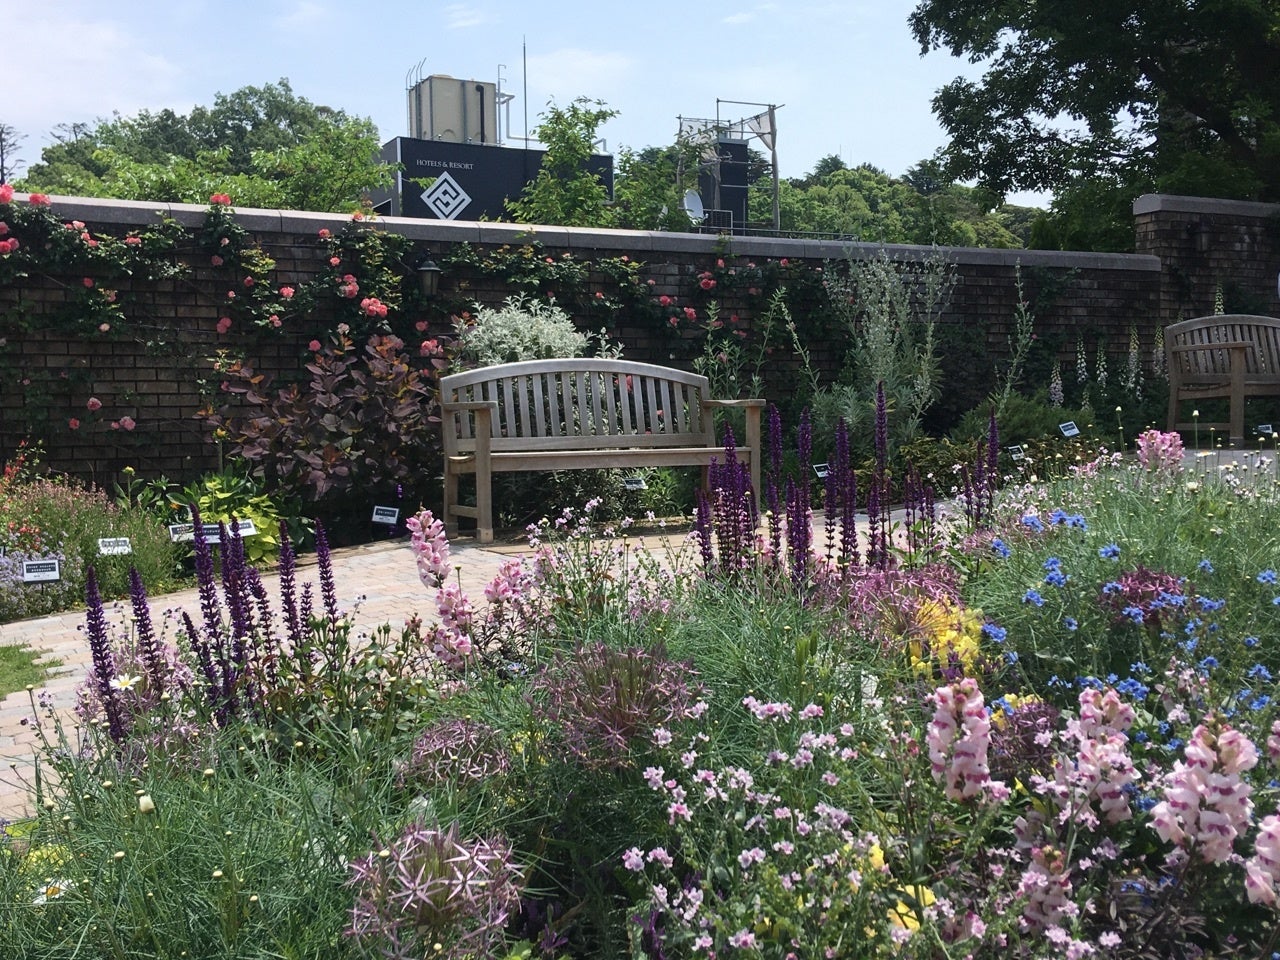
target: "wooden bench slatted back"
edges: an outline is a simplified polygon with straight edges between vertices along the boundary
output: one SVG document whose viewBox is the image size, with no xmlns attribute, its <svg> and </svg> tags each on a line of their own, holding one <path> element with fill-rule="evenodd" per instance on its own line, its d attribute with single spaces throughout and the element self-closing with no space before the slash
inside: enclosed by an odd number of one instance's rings
<svg viewBox="0 0 1280 960">
<path fill-rule="evenodd" d="M 1229 422 L 1200 422 L 1200 427 L 1228 429 L 1231 446 L 1243 445 L 1244 401 L 1249 396 L 1280 396 L 1280 318 L 1233 314 L 1202 317 L 1175 323 L 1165 329 L 1165 347 L 1169 378 L 1168 427 L 1170 431 L 1191 429 L 1194 423 L 1179 420 L 1181 402 L 1212 398 L 1228 398 L 1230 402 Z"/>
<path fill-rule="evenodd" d="M 753 485 L 759 490 L 760 431 L 759 419 L 764 400 L 713 401 L 706 377 L 658 366 L 614 359 L 577 358 L 529 361 L 482 368 L 444 377 L 440 380 L 445 461 L 445 524 L 455 533 L 457 516 L 475 516 L 481 541 L 492 540 L 491 473 L 597 467 L 680 465 L 707 465 L 713 458 L 724 459 L 715 437 L 714 407 L 746 407 L 748 431 L 741 444 L 744 458 L 750 457 Z M 458 503 L 458 477 L 470 473 L 476 474 L 476 507 Z"/>
</svg>

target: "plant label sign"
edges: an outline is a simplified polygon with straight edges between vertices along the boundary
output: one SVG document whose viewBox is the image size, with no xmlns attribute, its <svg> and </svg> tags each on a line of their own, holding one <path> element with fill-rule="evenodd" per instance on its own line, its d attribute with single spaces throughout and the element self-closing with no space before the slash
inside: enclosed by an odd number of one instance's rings
<svg viewBox="0 0 1280 960">
<path fill-rule="evenodd" d="M 258 532 L 254 523 L 252 520 L 237 520 L 230 525 L 233 532 L 237 533 L 242 538 L 256 536 Z"/>
<path fill-rule="evenodd" d="M 1080 431 L 1077 425 L 1072 420 L 1059 425 L 1059 429 L 1064 437 L 1071 437 L 1079 435 Z"/>
<path fill-rule="evenodd" d="M 1010 455 L 1012 460 L 1016 462 L 1025 459 L 1025 453 L 1023 447 L 1019 445 L 1014 445 L 1006 448 Z"/>
<path fill-rule="evenodd" d="M 622 481 L 625 490 L 630 491 L 642 491 L 647 489 L 647 485 L 643 477 L 640 476 L 624 477 Z"/>
<path fill-rule="evenodd" d="M 825 479 L 830 472 L 829 463 L 816 463 L 811 466 L 818 479 Z"/>
<path fill-rule="evenodd" d="M 182 524 L 172 524 L 168 525 L 169 534 L 172 542 L 190 542 L 194 540 L 194 523 L 184 523 Z"/>
<path fill-rule="evenodd" d="M 60 562 L 57 558 L 53 559 L 23 561 L 22 578 L 24 583 L 35 583 L 54 582 L 60 580 Z"/>
<path fill-rule="evenodd" d="M 98 538 L 99 555 L 104 556 L 119 556 L 132 554 L 131 540 L 127 537 L 118 537 L 114 538 Z"/>
<path fill-rule="evenodd" d="M 371 523 L 394 526 L 398 522 L 399 512 L 399 508 L 387 506 L 374 506 L 371 518 Z"/>
</svg>

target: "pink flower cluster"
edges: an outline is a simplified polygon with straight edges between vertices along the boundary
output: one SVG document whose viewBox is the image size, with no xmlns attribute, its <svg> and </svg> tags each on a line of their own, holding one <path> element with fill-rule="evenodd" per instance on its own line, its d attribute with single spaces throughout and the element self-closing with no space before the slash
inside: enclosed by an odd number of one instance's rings
<svg viewBox="0 0 1280 960">
<path fill-rule="evenodd" d="M 1137 453 L 1139 461 L 1144 469 L 1157 472 L 1171 473 L 1181 469 L 1184 449 L 1180 435 L 1175 432 L 1167 433 L 1154 429 L 1143 432 L 1137 439 Z"/>
<path fill-rule="evenodd" d="M 1112 825 L 1132 818 L 1127 791 L 1137 778 L 1137 771 L 1128 752 L 1128 739 L 1125 733 L 1135 721 L 1134 709 L 1122 700 L 1113 688 L 1104 690 L 1084 689 L 1079 696 L 1080 711 L 1078 719 L 1067 721 L 1065 739 L 1074 746 L 1067 754 L 1060 754 L 1054 762 L 1054 781 L 1032 778 L 1035 785 L 1054 799 L 1060 808 L 1060 818 L 1063 822 L 1072 817 L 1089 827 L 1096 827 L 1099 815 Z"/>
<path fill-rule="evenodd" d="M 432 641 L 433 652 L 442 663 L 451 669 L 461 669 L 473 651 L 471 632 L 473 620 L 473 611 L 469 600 L 456 583 L 448 583 L 437 592 L 436 603 L 440 621 L 433 633 Z"/>
<path fill-rule="evenodd" d="M 229 195 L 224 193 L 215 193 L 209 197 L 210 204 L 216 206 L 231 206 L 231 199 Z"/>
<path fill-rule="evenodd" d="M 423 509 L 416 515 L 405 520 L 405 524 L 411 535 L 411 549 L 415 556 L 420 579 L 424 585 L 430 589 L 440 588 L 450 571 L 450 550 L 443 523 L 428 509 Z"/>
<path fill-rule="evenodd" d="M 1280 884 L 1280 817 L 1274 814 L 1263 818 L 1259 824 L 1259 829 L 1255 844 L 1255 855 L 1245 861 L 1245 888 L 1250 903 L 1261 903 L 1273 907 L 1280 907 L 1277 888 Z"/>
<path fill-rule="evenodd" d="M 1066 856 L 1061 849 L 1045 846 L 1033 849 L 1030 864 L 1021 877 L 1018 894 L 1025 899 L 1021 924 L 1025 930 L 1038 932 L 1055 925 L 1062 919 L 1077 912 L 1078 908 L 1071 899 L 1072 885 Z"/>
<path fill-rule="evenodd" d="M 15 238 L 4 240 L 0 240 L 0 256 L 5 256 L 16 250 L 20 247 L 19 241 Z M 3 191 L 7 189 L 10 198 L 12 194 L 12 187 L 4 183 L 0 188 L 0 202 L 8 202 L 8 199 L 4 197 Z M 10 232 L 10 228 L 6 222 L 0 220 L 0 237 L 6 237 Z"/>
<path fill-rule="evenodd" d="M 9 183 L 2 183 L 0 186 L 0 203 L 10 203 L 14 194 L 14 188 Z"/>
<path fill-rule="evenodd" d="M 366 316 L 376 318 L 382 318 L 387 316 L 388 310 L 388 306 L 375 297 L 361 299 L 360 306 L 362 311 Z"/>
<path fill-rule="evenodd" d="M 349 299 L 353 299 L 359 294 L 359 286 L 354 274 L 345 274 L 341 279 L 338 288 L 338 294 Z"/>
<path fill-rule="evenodd" d="M 1229 727 L 1219 727 L 1212 715 L 1194 730 L 1184 752 L 1184 760 L 1178 761 L 1164 779 L 1163 799 L 1151 809 L 1151 826 L 1163 840 L 1210 863 L 1224 863 L 1232 857 L 1233 842 L 1248 825 L 1253 806 L 1250 796 L 1252 788 L 1241 780 L 1241 774 L 1255 767 L 1259 759 L 1256 748 L 1248 737 Z"/>
<path fill-rule="evenodd" d="M 991 733 L 991 723 L 981 690 L 974 678 L 965 678 L 957 683 L 940 687 L 933 694 L 935 710 L 928 727 L 926 740 L 934 779 L 944 784 L 945 795 L 951 799 L 970 799 L 987 794 L 992 801 L 1001 801 L 1009 795 L 1004 783 L 991 780 L 988 761 Z"/>
</svg>

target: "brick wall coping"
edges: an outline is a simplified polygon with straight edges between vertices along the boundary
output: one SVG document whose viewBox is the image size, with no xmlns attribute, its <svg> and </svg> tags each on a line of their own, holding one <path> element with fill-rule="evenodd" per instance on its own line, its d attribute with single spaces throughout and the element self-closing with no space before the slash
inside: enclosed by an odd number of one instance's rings
<svg viewBox="0 0 1280 960">
<path fill-rule="evenodd" d="M 1015 263 L 1040 267 L 1160 272 L 1160 258 L 1146 255 L 1093 253 L 1037 250 L 899 245 L 767 237 L 722 237 L 706 234 L 532 225 L 496 222 L 450 221 L 380 216 L 376 221 L 381 227 L 414 240 L 442 243 L 519 244 L 535 239 L 554 248 L 600 251 L 613 249 L 635 253 L 685 253 L 707 256 L 722 254 L 752 257 L 794 258 L 815 260 L 865 258 L 884 248 L 900 259 L 921 260 L 936 250 L 956 264 L 1014 267 Z M 208 208 L 201 205 L 89 198 L 51 197 L 58 216 L 97 224 L 147 225 L 168 216 L 189 227 L 201 226 Z M 313 234 L 323 227 L 335 230 L 350 221 L 345 214 L 236 208 L 236 221 L 247 230 L 276 233 Z M 1198 203 L 1239 203 L 1232 201 L 1205 201 L 1192 198 L 1157 197 L 1153 199 Z M 1247 204 L 1276 211 L 1276 205 Z"/>
<path fill-rule="evenodd" d="M 1247 217 L 1268 218 L 1280 215 L 1280 204 L 1212 198 L 1192 197 L 1174 195 L 1148 194 L 1139 197 L 1133 204 L 1134 215 L 1162 212 L 1205 214 L 1215 214 Z"/>
</svg>

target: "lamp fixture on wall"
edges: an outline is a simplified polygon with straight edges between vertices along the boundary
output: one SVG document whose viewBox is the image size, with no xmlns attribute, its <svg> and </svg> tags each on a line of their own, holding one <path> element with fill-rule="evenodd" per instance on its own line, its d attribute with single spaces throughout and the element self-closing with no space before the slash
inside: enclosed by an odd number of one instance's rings
<svg viewBox="0 0 1280 960">
<path fill-rule="evenodd" d="M 420 290 L 424 298 L 432 299 L 438 294 L 439 282 L 442 270 L 434 261 L 424 258 L 418 262 L 416 269 Z"/>
</svg>

